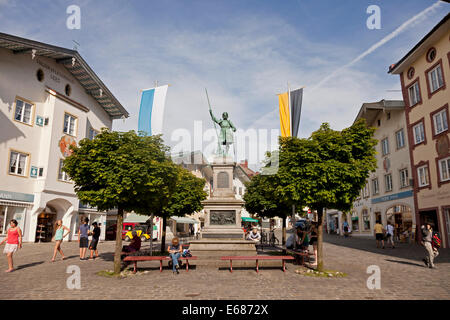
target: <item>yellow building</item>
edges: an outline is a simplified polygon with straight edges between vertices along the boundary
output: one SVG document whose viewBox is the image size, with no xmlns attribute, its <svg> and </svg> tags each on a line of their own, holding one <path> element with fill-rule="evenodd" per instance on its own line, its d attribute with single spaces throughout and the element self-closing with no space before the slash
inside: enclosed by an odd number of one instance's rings
<svg viewBox="0 0 450 320">
<path fill-rule="evenodd" d="M 389 73 L 400 75 L 401 86 L 404 101 L 413 180 L 414 184 L 414 205 L 417 224 L 416 232 L 421 225 L 427 222 L 432 224 L 434 229 L 439 231 L 443 240 L 443 247 L 449 247 L 450 219 L 450 157 L 449 108 L 450 92 L 445 84 L 450 78 L 450 14 L 448 14 L 398 62 L 390 67 Z"/>
</svg>

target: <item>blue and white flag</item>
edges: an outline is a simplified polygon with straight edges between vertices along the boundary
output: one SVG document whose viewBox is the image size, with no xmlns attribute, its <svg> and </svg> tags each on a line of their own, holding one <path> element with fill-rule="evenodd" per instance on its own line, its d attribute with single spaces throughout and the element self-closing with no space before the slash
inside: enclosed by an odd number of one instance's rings
<svg viewBox="0 0 450 320">
<path fill-rule="evenodd" d="M 143 131 L 150 135 L 162 134 L 163 118 L 164 110 L 165 106 L 165 102 L 168 85 L 167 85 L 149 89 L 143 90 L 142 94 L 139 114 L 138 131 Z"/>
</svg>

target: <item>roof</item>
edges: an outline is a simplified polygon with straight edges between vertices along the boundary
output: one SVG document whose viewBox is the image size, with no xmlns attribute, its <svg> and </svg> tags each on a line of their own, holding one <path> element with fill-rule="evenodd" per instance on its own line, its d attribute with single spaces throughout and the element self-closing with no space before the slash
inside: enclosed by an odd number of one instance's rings
<svg viewBox="0 0 450 320">
<path fill-rule="evenodd" d="M 367 120 L 367 124 L 372 124 L 378 116 L 380 112 L 391 111 L 403 111 L 405 106 L 403 100 L 385 100 L 383 99 L 377 102 L 367 103 L 363 103 L 354 122 L 361 118 L 365 118 Z"/>
<path fill-rule="evenodd" d="M 113 119 L 117 119 L 130 116 L 129 114 L 101 80 L 98 77 L 77 51 L 51 45 L 11 35 L 0 32 L 0 48 L 12 50 L 14 54 L 20 54 L 33 53 L 37 56 L 40 56 L 55 59 L 57 63 L 62 64 L 79 82 L 83 86 L 87 93 L 92 96 L 109 115 Z"/>
<path fill-rule="evenodd" d="M 427 35 L 423 38 L 402 58 L 396 63 L 390 67 L 388 73 L 399 74 L 408 66 L 420 56 L 425 53 L 429 46 L 443 36 L 450 28 L 450 13 L 448 13 Z"/>
</svg>

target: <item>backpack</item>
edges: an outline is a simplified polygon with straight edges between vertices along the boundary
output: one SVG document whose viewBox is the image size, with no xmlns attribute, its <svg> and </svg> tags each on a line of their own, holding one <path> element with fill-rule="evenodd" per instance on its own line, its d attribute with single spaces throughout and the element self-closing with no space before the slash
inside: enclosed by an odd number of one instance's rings
<svg viewBox="0 0 450 320">
<path fill-rule="evenodd" d="M 441 238 L 439 233 L 437 232 L 433 232 L 432 239 L 432 246 L 437 249 L 439 249 L 441 245 Z"/>
<path fill-rule="evenodd" d="M 189 249 L 184 249 L 186 250 L 183 250 L 182 256 L 185 257 L 192 257 L 192 254 L 191 254 Z"/>
</svg>

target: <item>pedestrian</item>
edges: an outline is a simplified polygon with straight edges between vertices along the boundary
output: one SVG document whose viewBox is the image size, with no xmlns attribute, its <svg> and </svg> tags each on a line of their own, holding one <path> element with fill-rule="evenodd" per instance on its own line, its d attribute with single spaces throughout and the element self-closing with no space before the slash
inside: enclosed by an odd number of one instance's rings
<svg viewBox="0 0 450 320">
<path fill-rule="evenodd" d="M 172 240 L 172 244 L 168 246 L 169 255 L 172 260 L 172 265 L 173 273 L 179 273 L 178 268 L 179 270 L 179 266 L 178 259 L 180 258 L 182 250 L 182 246 L 180 245 L 178 237 L 174 237 Z"/>
<path fill-rule="evenodd" d="M 434 265 L 434 260 L 438 255 L 438 249 L 432 245 L 433 235 L 433 230 L 430 224 L 426 224 L 421 226 L 422 234 L 422 245 L 425 247 L 427 255 L 426 256 L 422 261 L 424 262 L 427 267 L 432 268 L 436 268 Z"/>
<path fill-rule="evenodd" d="M 386 237 L 387 243 L 391 243 L 392 248 L 395 248 L 394 241 L 394 227 L 390 221 L 388 221 L 386 228 Z"/>
<path fill-rule="evenodd" d="M 85 259 L 86 249 L 87 251 L 89 240 L 88 241 L 89 231 L 89 226 L 88 224 L 89 220 L 86 216 L 83 221 L 83 224 L 79 226 L 78 233 L 78 239 L 80 250 L 80 261 Z"/>
<path fill-rule="evenodd" d="M 62 244 L 64 238 L 70 233 L 70 229 L 66 227 L 62 224 L 62 220 L 57 220 L 55 226 L 55 234 L 52 240 L 55 240 L 56 242 L 54 249 L 53 258 L 52 256 L 51 262 L 54 262 L 58 251 L 62 256 L 61 260 L 65 260 L 65 257 L 61 248 L 61 244 Z M 66 233 L 64 236 L 64 231 L 66 231 Z"/>
<path fill-rule="evenodd" d="M 376 240 L 377 248 L 379 248 L 379 244 L 381 240 L 382 243 L 382 248 L 385 249 L 384 240 L 384 230 L 383 226 L 379 220 L 377 220 L 375 225 L 374 227 L 374 231 Z"/>
<path fill-rule="evenodd" d="M 348 222 L 346 221 L 344 221 L 343 225 L 344 235 L 346 239 L 348 236 L 349 229 Z"/>
<path fill-rule="evenodd" d="M 3 253 L 7 254 L 8 268 L 5 272 L 11 272 L 14 270 L 13 263 L 13 255 L 17 250 L 22 248 L 22 231 L 18 226 L 18 222 L 13 218 L 10 222 L 10 227 L 7 232 L 7 236 L 4 240 L 0 242 L 1 246 L 5 241 L 6 243 Z"/>
<path fill-rule="evenodd" d="M 253 231 L 249 233 L 246 239 L 249 240 L 251 240 L 257 243 L 259 243 L 261 240 L 261 236 L 256 227 L 255 227 L 251 230 Z"/>
<path fill-rule="evenodd" d="M 99 240 L 101 230 L 100 229 L 97 224 L 97 222 L 94 222 L 92 225 L 94 228 L 92 232 L 92 238 L 91 242 L 89 246 L 90 252 L 90 260 L 93 260 L 96 258 L 98 258 L 98 251 L 97 247 Z M 94 259 L 94 250 L 95 252 L 95 257 Z"/>
</svg>

